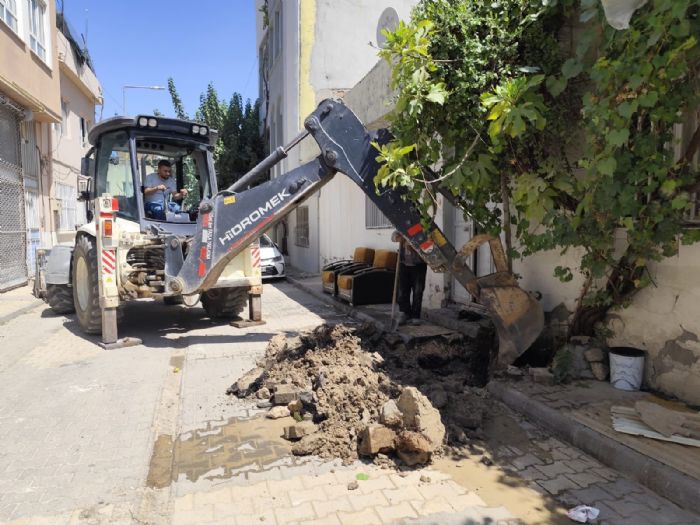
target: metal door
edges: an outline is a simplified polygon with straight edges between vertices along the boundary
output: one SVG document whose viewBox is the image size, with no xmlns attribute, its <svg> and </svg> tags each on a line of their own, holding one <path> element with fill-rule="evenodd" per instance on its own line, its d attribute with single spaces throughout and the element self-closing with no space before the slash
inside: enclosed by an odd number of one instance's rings
<svg viewBox="0 0 700 525">
<path fill-rule="evenodd" d="M 24 192 L 20 150 L 20 130 L 19 125 L 21 114 L 18 109 L 0 97 L 0 292 L 27 281 L 26 240 Z"/>
<path fill-rule="evenodd" d="M 26 249 L 27 270 L 30 277 L 34 276 L 36 265 L 36 250 L 40 247 L 41 239 L 40 208 L 41 204 L 39 191 L 40 163 L 39 150 L 37 145 L 34 122 L 22 122 L 20 126 L 21 136 L 21 148 L 22 170 L 24 186 L 26 233 L 27 244 Z"/>
</svg>

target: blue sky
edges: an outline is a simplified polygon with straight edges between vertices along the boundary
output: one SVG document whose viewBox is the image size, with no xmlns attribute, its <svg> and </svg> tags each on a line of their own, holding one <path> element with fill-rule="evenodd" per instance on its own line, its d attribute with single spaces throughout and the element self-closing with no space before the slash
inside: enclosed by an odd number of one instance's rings
<svg viewBox="0 0 700 525">
<path fill-rule="evenodd" d="M 122 86 L 127 85 L 159 85 L 167 88 L 167 77 L 173 77 L 187 111 L 192 117 L 198 105 L 200 94 L 212 80 L 219 94 L 228 99 L 236 91 L 245 98 L 255 99 L 258 91 L 257 64 L 255 38 L 255 9 L 253 0 L 199 0 L 195 2 L 178 0 L 57 0 L 57 10 L 63 2 L 66 17 L 76 33 L 83 33 L 88 22 L 88 45 L 98 77 L 102 83 L 105 102 L 101 117 L 106 118 L 122 113 Z M 168 91 L 129 89 L 126 93 L 128 114 L 152 113 L 155 107 L 167 115 L 174 114 Z M 97 120 L 101 116 L 97 107 Z"/>
</svg>

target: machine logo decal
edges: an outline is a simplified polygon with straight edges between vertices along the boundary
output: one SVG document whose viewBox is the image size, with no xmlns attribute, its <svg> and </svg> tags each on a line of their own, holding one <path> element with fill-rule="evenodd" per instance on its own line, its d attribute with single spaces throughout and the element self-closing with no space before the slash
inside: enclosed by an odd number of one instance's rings
<svg viewBox="0 0 700 525">
<path fill-rule="evenodd" d="M 244 232 L 247 228 L 252 226 L 256 223 L 265 218 L 265 215 L 286 200 L 292 196 L 286 189 L 279 192 L 267 201 L 264 205 L 259 207 L 238 223 L 224 233 L 219 239 L 220 243 L 225 246 L 226 242 L 234 240 L 237 236 Z"/>
</svg>

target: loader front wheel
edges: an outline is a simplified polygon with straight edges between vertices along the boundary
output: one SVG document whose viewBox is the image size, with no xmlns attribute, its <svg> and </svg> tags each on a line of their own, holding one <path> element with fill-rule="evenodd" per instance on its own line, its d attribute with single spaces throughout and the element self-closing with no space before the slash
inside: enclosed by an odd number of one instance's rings
<svg viewBox="0 0 700 525">
<path fill-rule="evenodd" d="M 68 285 L 62 285 L 48 284 L 46 290 L 46 299 L 52 311 L 57 314 L 69 314 L 75 311 L 72 287 Z"/>
<path fill-rule="evenodd" d="M 72 276 L 74 305 L 79 323 L 83 331 L 88 334 L 100 334 L 102 330 L 101 313 L 99 302 L 99 291 L 97 257 L 95 239 L 87 235 L 80 235 L 76 243 L 73 258 Z"/>
<path fill-rule="evenodd" d="M 201 301 L 202 305 L 209 316 L 214 319 L 232 319 L 237 317 L 245 308 L 248 302 L 248 289 L 244 287 L 238 287 L 234 288 L 216 288 L 209 290 L 201 295 Z"/>
</svg>

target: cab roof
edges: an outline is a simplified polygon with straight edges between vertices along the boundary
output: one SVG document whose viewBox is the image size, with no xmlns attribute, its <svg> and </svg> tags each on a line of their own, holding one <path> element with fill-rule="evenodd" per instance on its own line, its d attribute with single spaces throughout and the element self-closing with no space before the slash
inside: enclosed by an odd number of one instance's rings
<svg viewBox="0 0 700 525">
<path fill-rule="evenodd" d="M 148 115 L 139 115 L 135 117 L 117 116 L 106 119 L 95 125 L 88 134 L 89 143 L 94 147 L 101 135 L 109 132 L 123 130 L 134 130 L 152 132 L 158 132 L 182 139 L 188 139 L 201 144 L 214 145 L 218 136 L 218 132 L 199 122 Z M 206 127 L 208 132 L 204 135 L 193 133 L 193 129 Z M 140 125 L 144 118 L 146 122 L 156 121 L 156 126 Z"/>
</svg>

